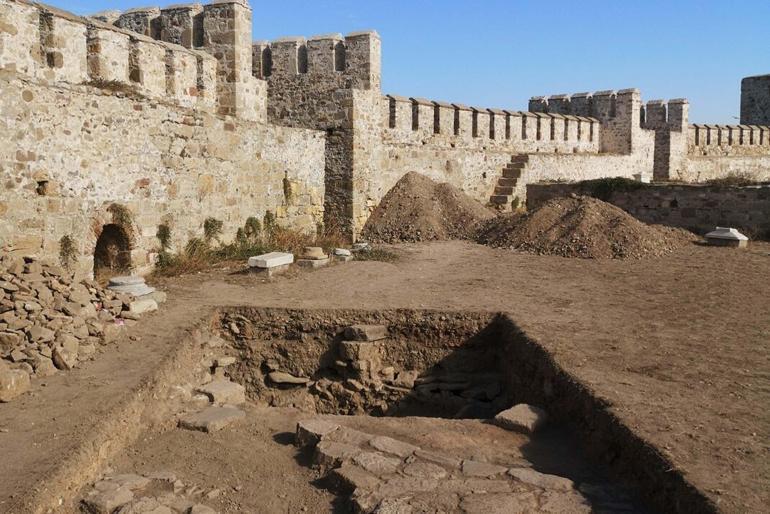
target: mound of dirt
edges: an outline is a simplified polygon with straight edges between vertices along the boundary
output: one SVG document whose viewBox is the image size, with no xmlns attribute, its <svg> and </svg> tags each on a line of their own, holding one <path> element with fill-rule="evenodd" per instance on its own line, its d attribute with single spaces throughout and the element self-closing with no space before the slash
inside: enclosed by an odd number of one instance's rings
<svg viewBox="0 0 770 514">
<path fill-rule="evenodd" d="M 362 232 L 362 237 L 368 241 L 390 243 L 474 238 L 479 223 L 494 217 L 495 213 L 453 186 L 445 183 L 437 183 L 429 178 L 414 172 L 410 172 L 400 179 L 396 184 L 385 196 L 371 215 Z"/>
<path fill-rule="evenodd" d="M 489 246 L 514 249 L 544 255 L 557 255 L 567 257 L 594 258 L 641 258 L 666 254 L 688 244 L 695 239 L 694 235 L 684 230 L 654 225 L 647 225 L 616 206 L 591 197 L 573 196 L 553 199 L 528 214 L 508 214 L 489 221 L 479 232 L 478 241 Z"/>
</svg>

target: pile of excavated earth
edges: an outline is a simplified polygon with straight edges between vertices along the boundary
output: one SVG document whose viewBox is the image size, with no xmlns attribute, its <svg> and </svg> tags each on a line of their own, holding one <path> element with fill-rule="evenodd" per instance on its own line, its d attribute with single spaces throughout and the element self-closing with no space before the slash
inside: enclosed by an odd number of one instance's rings
<svg viewBox="0 0 770 514">
<path fill-rule="evenodd" d="M 480 231 L 478 242 L 494 247 L 507 248 L 543 255 L 585 258 L 641 258 L 664 255 L 691 243 L 695 237 L 685 230 L 645 224 L 619 208 L 595 198 L 583 196 L 571 196 L 551 200 L 527 214 L 514 213 L 503 215 L 491 221 Z"/>
<path fill-rule="evenodd" d="M 0 402 L 11 401 L 29 388 L 31 376 L 45 377 L 62 370 L 69 370 L 80 362 L 91 358 L 99 345 L 109 343 L 117 338 L 123 326 L 134 324 L 138 318 L 137 308 L 132 309 L 131 295 L 118 293 L 102 288 L 93 280 L 75 280 L 74 275 L 59 266 L 39 261 L 30 257 L 21 258 L 7 254 L 0 257 Z"/>
<path fill-rule="evenodd" d="M 396 184 L 385 196 L 371 215 L 363 230 L 362 237 L 368 241 L 385 243 L 410 242 L 456 239 L 472 239 L 479 223 L 494 217 L 495 213 L 453 186 L 445 183 L 437 183 L 429 178 L 414 172 L 410 172 L 400 179 Z"/>
</svg>

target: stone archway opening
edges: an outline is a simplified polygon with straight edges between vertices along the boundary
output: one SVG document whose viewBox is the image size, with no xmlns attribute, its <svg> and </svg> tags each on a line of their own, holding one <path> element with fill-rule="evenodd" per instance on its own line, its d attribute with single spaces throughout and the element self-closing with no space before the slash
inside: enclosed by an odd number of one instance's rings
<svg viewBox="0 0 770 514">
<path fill-rule="evenodd" d="M 96 280 L 101 281 L 106 280 L 116 275 L 125 274 L 130 271 L 131 267 L 130 241 L 127 233 L 122 227 L 116 224 L 108 224 L 103 227 L 101 234 L 98 237 L 94 253 L 94 276 Z"/>
</svg>

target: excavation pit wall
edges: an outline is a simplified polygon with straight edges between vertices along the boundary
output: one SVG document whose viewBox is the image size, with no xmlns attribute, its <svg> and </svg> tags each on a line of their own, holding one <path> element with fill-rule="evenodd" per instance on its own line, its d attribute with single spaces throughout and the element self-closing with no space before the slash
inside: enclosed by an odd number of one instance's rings
<svg viewBox="0 0 770 514">
<path fill-rule="evenodd" d="M 229 368 L 229 377 L 245 386 L 249 398 L 257 404 L 295 408 L 321 414 L 442 417 L 486 419 L 518 402 L 542 406 L 549 414 L 552 424 L 578 437 L 588 459 L 600 468 L 609 467 L 614 478 L 636 492 L 648 508 L 668 512 L 718 512 L 718 508 L 690 483 L 659 450 L 631 430 L 613 410 L 611 405 L 562 368 L 548 351 L 527 336 L 507 314 L 402 310 L 363 311 L 359 310 L 301 310 L 230 308 L 220 310 L 212 324 L 239 354 L 238 362 Z M 367 351 L 352 359 L 344 328 L 354 325 L 385 325 L 388 337 L 368 344 Z M 279 381 L 293 377 L 308 381 L 300 384 L 275 383 L 270 374 L 280 372 Z"/>
</svg>

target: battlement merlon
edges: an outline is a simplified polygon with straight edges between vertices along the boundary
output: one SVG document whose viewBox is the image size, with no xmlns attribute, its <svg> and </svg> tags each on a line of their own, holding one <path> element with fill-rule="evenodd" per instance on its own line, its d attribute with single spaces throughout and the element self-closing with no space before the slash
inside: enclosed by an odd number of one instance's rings
<svg viewBox="0 0 770 514">
<path fill-rule="evenodd" d="M 381 40 L 376 31 L 353 32 L 344 37 L 340 34 L 326 34 L 306 38 L 301 36 L 285 37 L 271 42 L 257 41 L 252 44 L 253 72 L 255 77 L 266 79 L 289 79 L 296 76 L 306 75 L 318 78 L 344 76 L 346 87 L 353 89 L 371 89 L 379 91 L 381 83 Z"/>
</svg>

